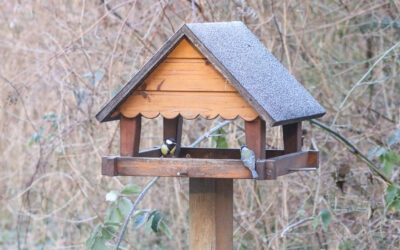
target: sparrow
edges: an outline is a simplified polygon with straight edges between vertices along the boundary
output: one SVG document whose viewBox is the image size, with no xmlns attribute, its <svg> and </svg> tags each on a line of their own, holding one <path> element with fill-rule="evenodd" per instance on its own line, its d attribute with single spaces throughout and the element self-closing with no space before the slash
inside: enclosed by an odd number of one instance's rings
<svg viewBox="0 0 400 250">
<path fill-rule="evenodd" d="M 241 160 L 244 164 L 251 172 L 254 179 L 258 178 L 258 175 L 255 169 L 256 161 L 255 157 L 255 153 L 251 150 L 245 145 L 242 145 L 240 149 L 241 153 Z"/>
<path fill-rule="evenodd" d="M 163 156 L 172 155 L 175 153 L 176 147 L 176 140 L 173 138 L 169 138 L 165 140 L 164 140 L 160 148 L 161 152 Z"/>
</svg>

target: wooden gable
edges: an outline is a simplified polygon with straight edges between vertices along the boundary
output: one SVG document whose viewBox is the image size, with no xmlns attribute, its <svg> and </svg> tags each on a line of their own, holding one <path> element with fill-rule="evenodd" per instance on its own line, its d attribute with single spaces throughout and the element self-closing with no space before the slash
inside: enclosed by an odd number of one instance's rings
<svg viewBox="0 0 400 250">
<path fill-rule="evenodd" d="M 225 119 L 234 119 L 239 116 L 246 121 L 251 121 L 257 118 L 258 114 L 227 80 L 214 67 L 196 47 L 192 43 L 184 38 L 166 58 L 119 107 L 119 113 L 129 118 L 135 117 L 140 114 L 147 118 L 155 118 L 160 114 L 164 117 L 170 119 L 177 117 L 179 114 L 186 119 L 193 119 L 199 116 L 208 119 L 215 119 L 218 115 Z"/>
</svg>

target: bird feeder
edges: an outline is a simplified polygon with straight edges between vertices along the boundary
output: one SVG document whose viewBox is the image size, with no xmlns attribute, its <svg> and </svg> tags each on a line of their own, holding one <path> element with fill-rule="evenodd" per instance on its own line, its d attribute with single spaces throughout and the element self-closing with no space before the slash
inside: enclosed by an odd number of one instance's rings
<svg viewBox="0 0 400 250">
<path fill-rule="evenodd" d="M 318 151 L 302 151 L 302 136 L 301 121 L 323 116 L 326 112 L 307 91 L 265 47 L 249 29 L 241 22 L 225 22 L 221 23 L 199 23 L 183 25 L 95 116 L 101 122 L 120 120 L 120 156 L 107 156 L 102 158 L 102 174 L 109 176 L 141 176 L 186 177 L 190 178 L 189 190 L 190 228 L 190 249 L 232 249 L 233 179 L 252 179 L 251 172 L 245 167 L 240 159 L 240 149 L 200 148 L 184 147 L 180 145 L 183 119 L 194 119 L 200 116 L 206 119 L 213 119 L 219 116 L 229 121 L 239 117 L 245 121 L 246 145 L 254 151 L 257 159 L 256 168 L 260 180 L 272 180 L 297 170 L 308 170 L 318 168 Z M 154 118 L 160 115 L 163 117 L 163 139 L 171 137 L 177 140 L 177 148 L 174 157 L 161 157 L 160 148 L 140 151 L 141 118 Z M 266 149 L 266 126 L 282 126 L 284 150 Z"/>
</svg>

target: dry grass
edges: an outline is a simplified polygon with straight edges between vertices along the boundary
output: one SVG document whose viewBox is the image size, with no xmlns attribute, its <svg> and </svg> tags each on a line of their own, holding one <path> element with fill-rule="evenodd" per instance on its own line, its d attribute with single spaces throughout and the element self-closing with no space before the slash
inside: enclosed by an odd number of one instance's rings
<svg viewBox="0 0 400 250">
<path fill-rule="evenodd" d="M 94 226 L 104 218 L 106 203 L 103 196 L 111 189 L 120 189 L 124 184 L 133 183 L 143 186 L 149 178 L 109 178 L 100 176 L 100 156 L 118 153 L 118 123 L 112 122 L 100 125 L 94 118 L 95 113 L 183 22 L 190 22 L 242 20 L 328 111 L 322 120 L 343 134 L 360 148 L 365 154 L 376 145 L 384 145 L 386 139 L 399 125 L 400 106 L 399 75 L 399 49 L 395 49 L 373 68 L 372 72 L 353 92 L 349 91 L 377 59 L 400 39 L 399 1 L 271 1 L 249 0 L 222 1 L 198 0 L 200 9 L 187 0 L 133 1 L 85 1 L 12 1 L 2 0 L 0 13 L 0 249 L 49 249 L 82 248 Z M 323 248 L 392 249 L 400 247 L 400 232 L 399 213 L 384 213 L 383 195 L 386 185 L 371 173 L 367 166 L 326 133 L 306 123 L 305 148 L 318 148 L 322 153 L 321 168 L 317 173 L 298 173 L 269 182 L 235 181 L 234 238 L 236 249 L 318 249 Z M 188 182 L 184 179 L 164 179 L 159 180 L 139 206 L 163 211 L 174 235 L 172 240 L 141 230 L 129 230 L 126 237 L 131 249 L 187 249 L 188 223 Z M 219 121 L 196 120 L 185 121 L 183 142 L 186 146 Z M 161 119 L 144 120 L 142 148 L 149 148 L 161 142 Z M 299 220 L 317 215 L 321 210 L 329 210 L 333 216 L 327 232 L 320 227 L 313 228 L 311 220 L 300 225 L 280 237 L 283 229 Z M 243 138 L 242 121 L 237 121 L 226 128 L 229 145 L 236 148 Z M 267 140 L 271 147 L 281 147 L 280 129 L 269 129 Z M 398 181 L 398 168 L 391 179 Z M 210 138 L 203 146 L 212 144 Z M 99 80 L 92 79 L 96 72 Z M 350 97 L 342 103 L 348 93 Z"/>
</svg>

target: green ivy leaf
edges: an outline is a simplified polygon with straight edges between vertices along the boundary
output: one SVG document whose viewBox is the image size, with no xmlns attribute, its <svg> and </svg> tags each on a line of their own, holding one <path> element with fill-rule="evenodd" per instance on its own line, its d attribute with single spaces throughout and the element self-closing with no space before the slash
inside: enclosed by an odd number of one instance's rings
<svg viewBox="0 0 400 250">
<path fill-rule="evenodd" d="M 134 194 L 139 194 L 141 192 L 141 188 L 138 186 L 134 184 L 128 184 L 121 190 L 121 194 L 129 195 Z"/>
<path fill-rule="evenodd" d="M 103 250 L 107 249 L 105 247 L 106 240 L 104 238 L 100 237 L 96 237 L 94 241 L 94 243 L 90 249 L 97 250 Z"/>
<path fill-rule="evenodd" d="M 101 230 L 102 225 L 100 223 L 96 225 L 93 231 L 88 239 L 87 239 L 85 244 L 87 249 L 93 249 L 93 247 L 95 243 L 96 238 L 99 237 L 99 234 Z"/>
<path fill-rule="evenodd" d="M 348 241 L 344 241 L 346 242 L 342 242 L 339 246 L 339 250 L 355 250 L 354 246 L 353 246 L 352 242 Z"/>
<path fill-rule="evenodd" d="M 222 128 L 216 131 L 216 133 L 220 136 L 213 137 L 213 140 L 216 144 L 216 148 L 228 148 L 228 144 L 226 139 L 225 137 L 226 133 L 224 129 Z"/>
<path fill-rule="evenodd" d="M 170 229 L 166 223 L 165 223 L 163 219 L 159 224 L 159 230 L 165 234 L 169 239 L 172 239 L 173 234 L 172 233 Z"/>
<path fill-rule="evenodd" d="M 43 128 L 44 127 L 40 127 L 38 132 L 34 133 L 30 138 L 29 142 L 29 146 L 31 146 L 35 143 L 39 143 L 40 139 L 42 138 Z"/>
<path fill-rule="evenodd" d="M 101 233 L 102 231 L 102 234 L 101 238 L 102 238 L 106 241 L 112 239 L 113 236 L 111 235 L 115 233 L 115 231 L 114 227 L 110 226 L 106 227 L 103 227 Z"/>
<path fill-rule="evenodd" d="M 385 159 L 384 159 L 382 163 L 382 170 L 387 176 L 391 176 L 392 173 L 394 169 L 394 164 L 392 162 Z"/>
<path fill-rule="evenodd" d="M 154 210 L 150 215 L 148 219 L 148 221 L 151 221 L 151 228 L 154 232 L 158 232 L 158 228 L 161 221 L 163 217 L 163 215 L 160 211 Z"/>
<path fill-rule="evenodd" d="M 112 227 L 115 229 L 115 227 L 117 227 L 121 225 L 122 224 L 118 222 L 114 222 L 108 221 L 103 223 L 105 224 L 103 225 L 107 226 Z"/>
<path fill-rule="evenodd" d="M 325 231 L 327 231 L 329 223 L 330 223 L 332 218 L 331 219 L 331 215 L 329 211 L 327 210 L 322 210 L 322 212 L 321 210 L 319 214 L 320 216 L 322 221 L 322 225 Z"/>
<path fill-rule="evenodd" d="M 387 157 L 386 155 L 387 160 L 395 164 L 399 163 L 400 161 L 400 155 L 394 151 L 393 150 L 389 150 L 388 152 L 387 150 Z"/>
<path fill-rule="evenodd" d="M 384 196 L 386 204 L 389 204 L 393 202 L 395 197 L 396 197 L 396 195 L 398 191 L 398 189 L 393 185 L 391 185 L 387 187 L 385 196 Z"/>
<path fill-rule="evenodd" d="M 135 218 L 134 223 L 134 228 L 137 229 L 142 226 L 145 222 L 148 214 L 149 214 L 149 210 L 139 210 L 134 213 Z"/>
<path fill-rule="evenodd" d="M 106 241 L 112 238 L 112 235 L 108 232 L 107 232 L 106 228 L 104 228 L 102 224 L 97 224 L 92 233 L 88 239 L 85 244 L 87 249 L 96 250 L 104 250 Z"/>
<path fill-rule="evenodd" d="M 318 216 L 316 216 L 314 217 L 312 223 L 314 231 L 318 226 L 320 218 L 319 214 Z"/>
<path fill-rule="evenodd" d="M 120 211 L 116 205 L 116 203 L 115 202 L 111 204 L 107 209 L 105 220 L 105 224 L 106 223 L 110 225 L 113 224 L 118 224 L 119 226 L 122 221 L 122 217 Z"/>
<path fill-rule="evenodd" d="M 382 147 L 378 149 L 375 153 L 375 155 L 379 157 L 385 153 L 386 152 L 386 148 L 384 147 Z"/>
<path fill-rule="evenodd" d="M 398 164 L 400 161 L 400 155 L 394 151 L 392 150 L 386 150 L 384 153 L 379 156 L 380 161 L 382 166 L 382 170 L 386 175 L 390 176 L 392 173 L 394 169 L 395 164 Z"/>
<path fill-rule="evenodd" d="M 393 212 L 395 212 L 399 210 L 400 208 L 400 200 L 396 200 L 394 201 L 389 205 L 388 209 Z"/>
<path fill-rule="evenodd" d="M 400 188 L 396 186 L 392 185 L 391 185 L 387 187 L 385 196 L 384 196 L 386 204 L 385 209 L 394 212 L 398 211 L 400 208 Z"/>
<path fill-rule="evenodd" d="M 118 209 L 120 212 L 123 218 L 126 218 L 129 214 L 133 206 L 132 202 L 128 199 L 124 197 L 120 198 L 118 204 Z"/>
</svg>

